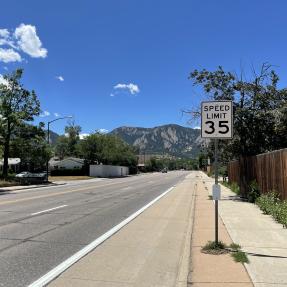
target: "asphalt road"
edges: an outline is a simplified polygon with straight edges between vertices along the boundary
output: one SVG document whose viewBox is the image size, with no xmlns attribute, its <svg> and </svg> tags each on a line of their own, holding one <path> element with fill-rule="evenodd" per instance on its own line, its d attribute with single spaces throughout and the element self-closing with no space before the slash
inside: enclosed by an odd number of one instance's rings
<svg viewBox="0 0 287 287">
<path fill-rule="evenodd" d="M 184 171 L 148 174 L 131 177 L 114 179 L 89 180 L 71 184 L 33 189 L 7 193 L 0 193 L 0 286 L 10 287 L 26 286 L 33 282 L 120 222 L 165 191 L 183 179 L 189 173 Z"/>
</svg>

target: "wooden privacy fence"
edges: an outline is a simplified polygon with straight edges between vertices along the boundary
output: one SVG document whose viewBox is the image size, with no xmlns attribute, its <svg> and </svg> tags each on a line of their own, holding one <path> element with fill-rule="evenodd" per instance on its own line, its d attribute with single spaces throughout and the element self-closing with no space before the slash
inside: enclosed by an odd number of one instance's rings
<svg viewBox="0 0 287 287">
<path fill-rule="evenodd" d="M 229 182 L 236 182 L 240 186 L 241 194 L 246 195 L 248 191 L 248 186 L 252 180 L 256 180 L 258 184 L 261 193 L 266 193 L 272 190 L 276 190 L 280 195 L 280 199 L 287 199 L 287 148 L 285 149 L 279 150 L 251 157 L 242 157 L 237 161 L 233 161 L 228 164 L 228 176 Z"/>
</svg>

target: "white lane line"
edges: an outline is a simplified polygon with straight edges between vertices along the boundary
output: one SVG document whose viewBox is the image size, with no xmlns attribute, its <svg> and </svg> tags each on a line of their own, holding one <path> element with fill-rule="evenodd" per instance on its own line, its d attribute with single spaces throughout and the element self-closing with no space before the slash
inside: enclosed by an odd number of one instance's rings
<svg viewBox="0 0 287 287">
<path fill-rule="evenodd" d="M 133 188 L 129 186 L 121 189 L 120 190 L 120 191 L 129 190 Z"/>
<path fill-rule="evenodd" d="M 47 212 L 61 208 L 68 206 L 66 205 L 62 205 L 60 206 L 59 206 L 49 209 L 41 211 L 34 213 L 30 214 L 33 215 L 31 216 L 36 215 Z"/>
<path fill-rule="evenodd" d="M 130 222 L 163 197 L 172 190 L 176 186 L 173 186 L 161 194 L 153 200 L 140 209 L 118 224 L 104 234 L 99 237 L 79 251 L 47 273 L 43 276 L 28 286 L 29 287 L 41 287 L 45 286 L 57 277 L 67 269 L 78 261 L 114 234 Z"/>
</svg>

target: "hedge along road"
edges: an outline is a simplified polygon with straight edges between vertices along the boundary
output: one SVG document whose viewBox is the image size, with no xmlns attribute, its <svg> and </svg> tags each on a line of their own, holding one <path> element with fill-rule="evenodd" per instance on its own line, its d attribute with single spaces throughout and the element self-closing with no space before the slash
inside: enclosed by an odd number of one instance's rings
<svg viewBox="0 0 287 287">
<path fill-rule="evenodd" d="M 184 171 L 164 173 L 160 173 L 117 179 L 92 182 L 83 182 L 79 185 L 63 186 L 44 188 L 1 195 L 0 210 L 0 286 L 27 286 L 85 246 L 100 236 L 159 195 L 183 179 L 189 173 Z"/>
</svg>

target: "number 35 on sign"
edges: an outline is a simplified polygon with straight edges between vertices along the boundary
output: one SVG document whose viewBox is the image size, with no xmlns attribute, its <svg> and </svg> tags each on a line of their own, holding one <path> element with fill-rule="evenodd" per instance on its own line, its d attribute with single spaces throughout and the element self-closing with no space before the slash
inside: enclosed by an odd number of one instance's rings
<svg viewBox="0 0 287 287">
<path fill-rule="evenodd" d="M 201 138 L 230 139 L 233 137 L 233 105 L 232 101 L 207 101 L 201 103 Z"/>
</svg>

